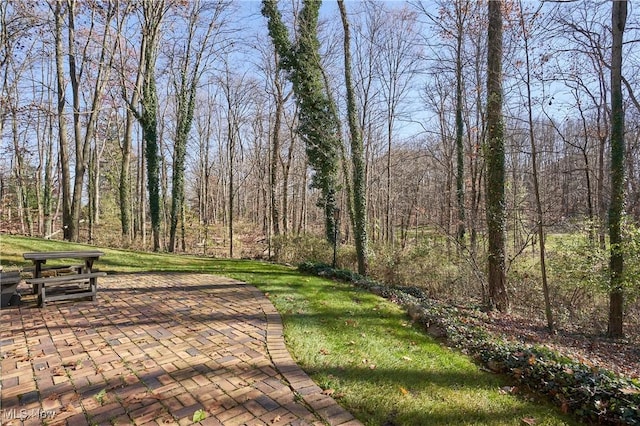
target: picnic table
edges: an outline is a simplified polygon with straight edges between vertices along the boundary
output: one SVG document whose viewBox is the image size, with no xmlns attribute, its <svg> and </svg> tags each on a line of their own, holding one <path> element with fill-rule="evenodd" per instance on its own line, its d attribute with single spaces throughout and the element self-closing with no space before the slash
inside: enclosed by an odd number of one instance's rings
<svg viewBox="0 0 640 426">
<path fill-rule="evenodd" d="M 94 263 L 105 253 L 97 250 L 80 250 L 78 251 L 56 251 L 28 252 L 23 254 L 24 259 L 32 261 L 34 265 L 33 277 L 25 280 L 29 284 L 33 285 L 33 293 L 38 295 L 38 306 L 43 307 L 47 301 L 63 300 L 90 297 L 94 301 L 96 300 L 97 286 L 97 277 L 106 276 L 106 272 L 101 272 L 94 269 Z M 48 260 L 55 259 L 78 259 L 84 263 L 74 265 L 63 265 L 45 266 Z M 76 287 L 69 287 L 70 284 L 76 284 Z M 60 289 L 57 292 L 47 290 Z"/>
</svg>

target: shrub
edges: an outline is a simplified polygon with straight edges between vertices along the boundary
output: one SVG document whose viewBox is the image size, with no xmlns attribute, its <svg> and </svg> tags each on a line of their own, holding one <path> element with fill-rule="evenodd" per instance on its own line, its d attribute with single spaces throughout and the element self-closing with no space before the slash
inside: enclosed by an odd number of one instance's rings
<svg viewBox="0 0 640 426">
<path fill-rule="evenodd" d="M 310 235 L 280 235 L 273 238 L 273 247 L 276 261 L 283 263 L 297 264 L 304 261 L 321 262 L 326 262 L 332 258 L 333 250 L 332 246 L 324 239 Z"/>
<path fill-rule="evenodd" d="M 470 278 L 474 276 L 467 261 L 455 253 L 449 253 L 440 246 L 440 241 L 425 240 L 416 246 L 404 250 L 397 247 L 376 247 L 376 256 L 371 258 L 369 274 L 383 282 L 391 282 L 404 286 L 416 286 L 426 291 L 429 295 L 440 299 L 451 300 L 462 294 L 479 299 L 481 298 L 481 289 L 475 280 Z"/>
<path fill-rule="evenodd" d="M 553 249 L 549 251 L 548 259 L 548 266 L 549 280 L 552 284 L 552 299 L 560 319 L 566 323 L 592 327 L 599 332 L 600 325 L 606 323 L 608 271 L 608 252 L 600 248 L 597 242 L 589 240 L 586 234 L 571 234 L 558 237 Z"/>
</svg>

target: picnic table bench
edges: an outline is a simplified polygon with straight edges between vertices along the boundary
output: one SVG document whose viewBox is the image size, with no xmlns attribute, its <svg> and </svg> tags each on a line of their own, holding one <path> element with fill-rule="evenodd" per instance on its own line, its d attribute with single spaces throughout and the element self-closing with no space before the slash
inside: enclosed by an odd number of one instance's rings
<svg viewBox="0 0 640 426">
<path fill-rule="evenodd" d="M 21 280 L 20 272 L 0 272 L 0 307 L 6 307 L 19 304 L 20 298 L 17 289 L 17 287 Z"/>
<path fill-rule="evenodd" d="M 96 301 L 97 287 L 97 279 L 108 274 L 93 269 L 93 263 L 105 254 L 96 250 L 83 250 L 77 251 L 31 252 L 22 254 L 24 258 L 34 262 L 33 277 L 24 280 L 33 287 L 33 292 L 38 298 L 38 306 L 42 307 L 49 301 L 65 300 L 90 297 L 92 301 Z M 47 261 L 52 259 L 82 259 L 84 263 L 76 265 L 44 266 Z"/>
</svg>

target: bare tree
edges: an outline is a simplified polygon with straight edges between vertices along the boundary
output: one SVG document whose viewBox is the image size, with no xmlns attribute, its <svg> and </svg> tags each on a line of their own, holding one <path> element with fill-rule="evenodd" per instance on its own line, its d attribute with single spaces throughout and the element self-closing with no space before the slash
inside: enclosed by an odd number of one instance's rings
<svg viewBox="0 0 640 426">
<path fill-rule="evenodd" d="M 132 190 L 131 177 L 132 145 L 135 116 L 132 108 L 125 108 L 124 129 L 120 143 L 121 157 L 119 171 L 119 199 L 121 230 L 121 235 L 125 246 L 131 244 L 134 231 L 132 216 L 133 207 L 131 194 Z M 130 57 L 135 55 L 135 48 L 129 45 L 129 40 L 120 29 L 116 48 L 118 59 L 118 68 L 120 79 L 120 88 L 121 94 L 127 105 L 138 105 L 141 92 L 142 79 L 144 74 L 141 60 L 138 56 L 138 66 L 132 66 L 127 62 Z M 125 7 L 119 10 L 116 16 L 117 22 L 117 27 L 121 29 L 134 9 L 132 3 L 127 3 Z M 134 83 L 129 83 L 127 77 L 129 73 L 135 74 Z"/>
<path fill-rule="evenodd" d="M 410 92 L 412 80 L 417 71 L 417 34 L 415 30 L 416 16 L 410 9 L 404 7 L 387 13 L 383 10 L 378 11 L 386 16 L 385 25 L 379 34 L 379 38 L 373 41 L 380 52 L 380 60 L 377 64 L 386 111 L 386 183 L 385 206 L 385 223 L 384 232 L 386 242 L 391 243 L 393 239 L 391 185 L 392 187 L 391 158 L 396 126 L 403 113 L 403 103 Z"/>
<path fill-rule="evenodd" d="M 243 137 L 242 128 L 252 107 L 250 94 L 255 88 L 255 84 L 247 78 L 245 73 L 238 75 L 231 70 L 229 62 L 225 61 L 225 71 L 220 77 L 220 84 L 224 100 L 224 107 L 226 111 L 226 152 L 228 165 L 227 226 L 229 241 L 229 257 L 234 258 L 234 229 L 235 207 L 238 192 L 236 176 L 238 172 L 236 165 L 236 160 L 243 147 Z"/>
<path fill-rule="evenodd" d="M 439 43 L 428 42 L 432 48 L 435 60 L 433 65 L 434 69 L 433 73 L 438 73 L 443 71 L 449 62 L 453 62 L 453 68 L 455 76 L 455 149 L 456 163 L 455 186 L 457 210 L 457 224 L 456 237 L 459 245 L 464 247 L 466 230 L 465 225 L 465 171 L 464 160 L 465 156 L 464 133 L 465 122 L 464 117 L 465 111 L 464 107 L 466 95 L 465 91 L 464 72 L 466 62 L 464 46 L 468 32 L 469 22 L 472 18 L 473 8 L 472 2 L 465 0 L 458 0 L 451 2 L 444 2 L 438 6 L 436 13 L 433 13 L 431 7 L 422 2 L 417 2 L 413 4 L 428 20 L 433 25 L 440 36 Z M 451 58 L 445 56 L 447 49 Z"/>
<path fill-rule="evenodd" d="M 110 62 L 112 46 L 109 42 L 110 23 L 116 11 L 113 1 L 108 2 L 105 8 L 90 13 L 90 25 L 81 51 L 76 52 L 77 43 L 75 21 L 77 0 L 67 0 L 68 36 L 68 61 L 72 100 L 75 149 L 75 163 L 73 193 L 71 202 L 70 221 L 65 224 L 65 237 L 73 241 L 79 240 L 78 228 L 81 215 L 84 180 L 89 160 L 90 149 L 95 133 L 96 124 L 100 110 L 101 99 L 111 66 Z M 88 62 L 93 45 L 94 37 L 97 38 L 97 51 L 96 72 L 92 79 L 94 83 L 87 101 L 87 110 L 83 111 L 81 104 L 83 96 L 81 92 L 81 81 L 90 64 Z M 102 35 L 94 35 L 96 18 L 104 13 Z"/>
<path fill-rule="evenodd" d="M 611 128 L 610 123 L 609 95 L 611 91 L 607 77 L 607 68 L 611 66 L 609 53 L 605 47 L 610 43 L 610 32 L 607 28 L 604 7 L 606 3 L 584 2 L 579 7 L 567 10 L 560 8 L 555 16 L 559 25 L 558 32 L 568 42 L 559 48 L 560 56 L 557 67 L 559 68 L 558 76 L 572 91 L 582 122 L 582 139 L 578 145 L 574 141 L 574 146 L 581 151 L 585 165 L 585 176 L 588 177 L 589 191 L 586 195 L 594 195 L 595 202 L 587 198 L 588 207 L 597 213 L 598 221 L 597 225 L 600 247 L 604 250 L 605 244 L 607 206 L 606 174 L 607 162 L 605 154 Z M 595 141 L 597 153 L 595 157 L 586 154 Z M 591 188 L 591 174 L 595 175 L 595 188 Z M 570 138 L 564 139 L 570 143 Z"/>
<path fill-rule="evenodd" d="M 540 270 L 542 278 L 543 293 L 545 304 L 545 313 L 547 321 L 547 326 L 550 331 L 555 331 L 555 325 L 551 305 L 546 264 L 546 248 L 545 243 L 546 239 L 544 213 L 542 201 L 538 170 L 538 152 L 534 128 L 533 109 L 532 82 L 532 67 L 530 55 L 531 54 L 530 47 L 531 30 L 536 24 L 534 21 L 540 9 L 534 11 L 529 15 L 533 18 L 528 22 L 525 21 L 525 9 L 524 11 L 522 0 L 519 0 L 519 21 L 523 44 L 523 51 L 525 58 L 524 84 L 526 93 L 526 98 L 529 144 L 531 151 L 531 167 L 533 178 L 534 191 L 536 210 L 536 221 L 538 237 L 540 261 Z"/>
<path fill-rule="evenodd" d="M 35 216 L 35 199 L 38 205 L 38 212 L 42 211 L 39 181 L 42 177 L 38 167 L 31 163 L 32 146 L 29 128 L 35 127 L 38 132 L 42 130 L 40 124 L 41 110 L 36 100 L 42 90 L 37 84 L 38 80 L 33 74 L 33 67 L 37 68 L 38 58 L 36 52 L 41 40 L 37 37 L 39 24 L 37 20 L 24 5 L 3 1 L 0 5 L 0 104 L 0 133 L 2 140 L 10 143 L 7 147 L 0 147 L 6 149 L 6 160 L 11 161 L 11 178 L 9 183 L 15 194 L 17 215 L 21 232 L 28 235 L 33 235 L 41 229 L 41 215 Z M 32 80 L 33 93 L 27 94 L 22 82 Z M 9 124 L 8 134 L 4 134 L 6 120 Z M 38 157 L 40 165 L 44 161 L 43 157 Z"/>
<path fill-rule="evenodd" d="M 177 73 L 173 79 L 176 101 L 176 125 L 173 155 L 172 190 L 170 220 L 170 235 L 168 249 L 171 253 L 175 250 L 178 219 L 181 215 L 184 207 L 184 170 L 188 136 L 190 132 L 194 115 L 196 94 L 201 76 L 208 64 L 214 57 L 214 51 L 219 47 L 214 45 L 222 42 L 216 39 L 216 35 L 222 33 L 224 26 L 222 16 L 229 5 L 225 2 L 210 2 L 192 1 L 189 6 L 189 11 L 186 17 L 186 38 L 177 42 L 172 59 L 178 62 L 174 68 Z M 205 15 L 207 22 L 203 24 Z"/>
<path fill-rule="evenodd" d="M 54 27 L 55 51 L 57 84 L 57 103 L 58 145 L 59 159 L 61 169 L 62 215 L 63 230 L 65 239 L 71 239 L 71 234 L 69 229 L 69 225 L 72 221 L 71 200 L 71 180 L 70 165 L 69 146 L 67 134 L 67 122 L 65 113 L 66 95 L 65 96 L 66 89 L 64 65 L 64 55 L 63 36 L 64 16 L 65 12 L 62 2 L 56 1 L 50 6 L 53 10 L 54 18 L 55 22 Z"/>
</svg>

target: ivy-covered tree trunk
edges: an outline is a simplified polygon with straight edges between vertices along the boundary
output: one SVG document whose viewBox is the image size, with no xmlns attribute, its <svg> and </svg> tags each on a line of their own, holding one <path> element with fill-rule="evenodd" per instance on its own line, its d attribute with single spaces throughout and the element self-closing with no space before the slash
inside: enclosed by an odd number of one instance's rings
<svg viewBox="0 0 640 426">
<path fill-rule="evenodd" d="M 624 190 L 625 186 L 624 177 L 625 148 L 624 133 L 624 116 L 622 92 L 622 55 L 623 37 L 627 14 L 627 0 L 612 1 L 612 43 L 611 81 L 611 196 L 609 210 L 610 264 L 610 301 L 608 331 L 609 337 L 623 337 L 623 308 L 624 302 L 623 283 L 624 259 L 621 247 L 622 242 L 621 227 L 621 222 L 624 210 Z"/>
<path fill-rule="evenodd" d="M 362 133 L 358 121 L 358 116 L 352 80 L 351 71 L 350 31 L 344 0 L 338 0 L 344 33 L 345 86 L 346 84 L 348 117 L 351 139 L 351 155 L 353 168 L 352 172 L 353 186 L 353 205 L 354 215 L 353 222 L 358 269 L 359 274 L 366 275 L 368 267 L 367 248 L 367 218 L 366 185 L 364 153 Z"/>
<path fill-rule="evenodd" d="M 158 151 L 157 111 L 158 107 L 157 92 L 155 77 L 155 66 L 157 54 L 157 44 L 159 33 L 159 29 L 165 8 L 164 3 L 151 0 L 145 0 L 143 4 L 144 20 L 143 29 L 143 46 L 142 51 L 144 72 L 141 101 L 142 110 L 138 117 L 143 133 L 145 148 L 145 156 L 147 167 L 147 184 L 149 196 L 149 206 L 151 219 L 153 243 L 153 251 L 159 251 L 160 247 L 160 161 Z"/>
<path fill-rule="evenodd" d="M 325 232 L 327 240 L 333 243 L 336 235 L 336 221 L 334 217 L 337 208 L 336 199 L 337 174 L 339 161 L 339 145 L 341 141 L 338 129 L 338 119 L 335 113 L 336 110 L 327 96 L 323 79 L 317 32 L 318 17 L 321 0 L 305 0 L 299 18 L 297 40 L 295 46 L 291 43 L 287 29 L 283 22 L 275 0 L 263 0 L 262 14 L 268 19 L 269 34 L 281 59 L 280 66 L 289 73 L 288 78 L 292 83 L 299 109 L 299 125 L 298 132 L 305 143 L 308 160 L 315 173 L 311 184 L 322 192 L 317 205 L 324 209 L 325 221 Z"/>
<path fill-rule="evenodd" d="M 509 310 L 509 300 L 506 288 L 506 265 L 505 236 L 506 232 L 505 207 L 505 167 L 504 124 L 502 114 L 502 1 L 488 1 L 488 57 L 487 80 L 487 138 L 484 149 L 486 165 L 486 211 L 488 234 L 488 285 L 489 307 L 503 312 Z"/>
<path fill-rule="evenodd" d="M 192 82 L 187 82 L 186 57 L 181 72 L 182 81 L 176 85 L 178 89 L 177 98 L 178 103 L 176 133 L 174 143 L 172 185 L 172 192 L 170 222 L 170 235 L 168 249 L 169 252 L 174 252 L 176 245 L 177 227 L 179 218 L 183 212 L 184 202 L 184 169 L 185 165 L 187 141 L 193 120 L 195 105 L 195 99 L 197 84 L 197 80 L 194 75 Z"/>
<path fill-rule="evenodd" d="M 186 156 L 186 149 L 188 134 L 190 130 L 193 114 L 195 93 L 187 94 L 178 94 L 178 116 L 173 158 L 172 191 L 170 222 L 170 235 L 168 249 L 169 252 L 174 252 L 176 245 L 176 240 L 178 220 L 181 213 L 184 202 L 184 168 Z"/>
<path fill-rule="evenodd" d="M 143 84 L 141 125 L 145 142 L 145 155 L 147 167 L 147 187 L 149 194 L 149 205 L 152 228 L 153 246 L 153 251 L 159 251 L 160 247 L 160 164 L 158 153 L 157 110 L 157 91 L 155 83 L 155 78 L 153 76 Z"/>
</svg>

